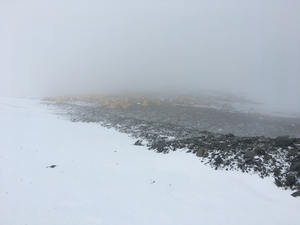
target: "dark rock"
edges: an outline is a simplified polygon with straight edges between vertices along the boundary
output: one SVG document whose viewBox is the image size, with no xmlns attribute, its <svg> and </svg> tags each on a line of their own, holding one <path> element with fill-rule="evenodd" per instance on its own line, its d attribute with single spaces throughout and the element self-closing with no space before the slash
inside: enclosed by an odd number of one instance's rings
<svg viewBox="0 0 300 225">
<path fill-rule="evenodd" d="M 255 159 L 254 162 L 255 165 L 260 166 L 261 166 L 262 161 L 259 159 Z"/>
<path fill-rule="evenodd" d="M 218 164 L 219 164 L 223 163 L 223 159 L 219 156 L 215 159 L 215 163 Z"/>
<path fill-rule="evenodd" d="M 197 152 L 196 156 L 201 157 L 203 156 L 205 150 L 204 147 L 200 147 Z"/>
<path fill-rule="evenodd" d="M 294 138 L 290 138 L 287 136 L 281 136 L 283 137 L 278 137 L 274 140 L 277 147 L 281 147 L 284 148 L 289 146 L 294 143 L 295 139 Z"/>
<path fill-rule="evenodd" d="M 265 160 L 269 160 L 272 159 L 272 156 L 268 154 L 265 154 L 264 157 Z"/>
<path fill-rule="evenodd" d="M 211 134 L 207 136 L 207 139 L 213 140 L 214 138 L 215 137 Z"/>
<path fill-rule="evenodd" d="M 238 159 L 240 157 L 241 153 L 239 151 L 234 157 L 234 159 Z"/>
<path fill-rule="evenodd" d="M 51 165 L 51 166 L 46 167 L 48 168 L 54 168 L 58 166 L 55 165 Z"/>
<path fill-rule="evenodd" d="M 280 168 L 276 168 L 273 170 L 274 176 L 278 177 L 280 175 L 281 171 L 281 169 Z"/>
<path fill-rule="evenodd" d="M 231 161 L 230 160 L 226 160 L 228 161 L 225 161 L 224 165 L 228 165 L 226 166 L 230 165 Z"/>
<path fill-rule="evenodd" d="M 295 156 L 299 153 L 298 152 L 297 150 L 292 150 L 290 151 L 289 152 L 287 156 L 289 157 L 294 156 Z"/>
<path fill-rule="evenodd" d="M 295 183 L 296 179 L 294 175 L 293 174 L 289 174 L 286 176 L 286 180 L 285 184 L 288 186 L 289 186 Z"/>
<path fill-rule="evenodd" d="M 159 152 L 163 151 L 165 146 L 166 146 L 166 144 L 164 140 L 159 140 L 157 143 L 157 149 Z"/>
<path fill-rule="evenodd" d="M 203 157 L 208 157 L 209 155 L 209 151 L 207 150 L 205 150 L 203 154 Z"/>
<path fill-rule="evenodd" d="M 251 139 L 247 138 L 248 139 L 244 139 L 243 142 L 247 144 L 251 144 L 253 141 Z"/>
<path fill-rule="evenodd" d="M 300 196 L 300 191 L 297 191 L 291 194 L 293 197 L 297 197 Z"/>
<path fill-rule="evenodd" d="M 232 142 L 231 146 L 232 148 L 236 148 L 238 146 L 238 142 L 236 141 L 234 142 Z"/>
<path fill-rule="evenodd" d="M 253 158 L 251 157 L 247 157 L 249 158 L 245 158 L 245 163 L 250 164 L 253 162 Z"/>
<path fill-rule="evenodd" d="M 260 155 L 265 155 L 266 154 L 264 150 L 260 149 L 256 149 L 255 152 Z"/>
<path fill-rule="evenodd" d="M 198 152 L 197 148 L 192 151 L 194 154 Z"/>
<path fill-rule="evenodd" d="M 141 146 L 142 146 L 142 140 L 137 140 L 134 144 L 134 145 Z"/>
<path fill-rule="evenodd" d="M 244 155 L 244 158 L 252 158 L 257 155 L 257 153 L 250 151 L 246 151 Z"/>
<path fill-rule="evenodd" d="M 166 144 L 165 140 L 159 140 L 154 142 L 153 142 L 151 146 L 151 149 L 156 149 L 158 153 L 159 152 L 163 152 L 165 153 L 169 152 L 165 149 Z"/>
<path fill-rule="evenodd" d="M 257 171 L 261 172 L 262 170 L 262 168 L 257 166 L 258 167 L 254 167 L 254 170 Z"/>
<path fill-rule="evenodd" d="M 235 135 L 231 133 L 227 134 L 224 135 L 228 138 L 231 137 L 235 137 Z"/>
<path fill-rule="evenodd" d="M 279 179 L 275 178 L 275 185 L 278 187 L 282 187 L 283 186 L 281 181 Z"/>
<path fill-rule="evenodd" d="M 291 171 L 300 171 L 300 159 L 297 158 L 293 160 L 291 165 L 290 168 Z"/>
</svg>

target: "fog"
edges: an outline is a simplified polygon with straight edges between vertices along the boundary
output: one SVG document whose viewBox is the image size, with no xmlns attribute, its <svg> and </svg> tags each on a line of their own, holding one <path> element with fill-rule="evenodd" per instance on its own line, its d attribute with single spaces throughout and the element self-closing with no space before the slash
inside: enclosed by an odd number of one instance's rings
<svg viewBox="0 0 300 225">
<path fill-rule="evenodd" d="M 300 111 L 300 2 L 288 0 L 281 1 L 271 0 L 216 1 L 212 0 L 202 1 L 153 1 L 148 0 L 136 1 L 51 0 L 39 1 L 25 1 L 1 0 L 0 5 L 0 95 L 41 98 L 47 96 L 88 93 L 143 92 L 215 90 L 229 91 L 235 93 L 242 92 L 261 102 L 275 103 L 284 109 Z"/>
</svg>

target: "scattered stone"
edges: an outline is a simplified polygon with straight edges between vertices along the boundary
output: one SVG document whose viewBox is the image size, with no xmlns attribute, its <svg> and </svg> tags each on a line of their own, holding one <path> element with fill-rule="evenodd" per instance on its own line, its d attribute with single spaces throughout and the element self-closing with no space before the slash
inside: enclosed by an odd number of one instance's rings
<svg viewBox="0 0 300 225">
<path fill-rule="evenodd" d="M 160 140 L 153 142 L 153 143 L 151 147 L 151 149 L 156 149 L 158 153 L 159 152 L 168 153 L 168 151 L 169 150 L 165 149 L 166 144 L 165 140 Z"/>
<path fill-rule="evenodd" d="M 134 145 L 141 146 L 142 146 L 142 140 L 137 140 L 134 144 Z"/>
<path fill-rule="evenodd" d="M 279 179 L 275 178 L 275 183 L 277 187 L 282 187 L 283 186 L 282 183 Z"/>
<path fill-rule="evenodd" d="M 297 197 L 300 196 L 300 191 L 297 191 L 291 194 L 293 197 Z"/>
<path fill-rule="evenodd" d="M 47 167 L 45 168 L 53 168 L 58 167 L 56 165 L 52 165 Z"/>
<path fill-rule="evenodd" d="M 218 164 L 222 164 L 223 163 L 223 159 L 219 156 L 215 159 L 215 163 Z"/>
<path fill-rule="evenodd" d="M 205 149 L 204 147 L 200 147 L 197 152 L 196 155 L 196 156 L 201 157 L 203 156 Z"/>
</svg>

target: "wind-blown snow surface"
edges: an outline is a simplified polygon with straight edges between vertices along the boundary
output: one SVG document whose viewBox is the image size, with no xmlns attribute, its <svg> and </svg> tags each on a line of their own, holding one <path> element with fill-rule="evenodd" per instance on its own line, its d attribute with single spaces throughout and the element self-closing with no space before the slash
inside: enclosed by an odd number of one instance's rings
<svg viewBox="0 0 300 225">
<path fill-rule="evenodd" d="M 274 186 L 272 178 L 265 179 L 238 172 L 216 171 L 202 164 L 195 155 L 178 152 L 167 154 L 159 154 L 149 150 L 145 147 L 133 146 L 134 140 L 124 134 L 104 128 L 97 124 L 81 123 L 73 123 L 53 114 L 38 100 L 4 97 L 0 98 L 0 224 L 60 225 L 105 224 L 164 224 L 206 224 L 293 224 L 298 218 L 300 206 L 300 199 L 291 197 L 289 191 L 284 191 Z M 45 168 L 54 164 L 57 168 Z"/>
</svg>

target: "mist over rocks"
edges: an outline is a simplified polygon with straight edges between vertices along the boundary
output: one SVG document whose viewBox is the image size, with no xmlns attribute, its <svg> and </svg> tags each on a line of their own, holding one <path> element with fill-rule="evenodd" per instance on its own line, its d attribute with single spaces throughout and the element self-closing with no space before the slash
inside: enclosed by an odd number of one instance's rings
<svg viewBox="0 0 300 225">
<path fill-rule="evenodd" d="M 124 97 L 108 96 L 99 98 L 99 96 L 89 96 L 91 97 L 64 98 L 46 98 L 44 103 L 54 105 L 60 109 L 60 114 L 74 122 L 98 123 L 106 128 L 114 128 L 121 132 L 126 133 L 136 140 L 133 144 L 134 146 L 145 145 L 151 150 L 166 154 L 171 151 L 183 151 L 194 154 L 200 161 L 216 170 L 235 170 L 251 174 L 256 174 L 262 178 L 267 177 L 274 177 L 274 184 L 279 187 L 285 189 L 300 190 L 300 120 L 296 118 L 282 118 L 259 114 L 244 113 L 238 112 L 230 107 L 216 107 L 225 104 L 212 99 L 197 101 L 195 99 L 182 96 L 170 97 L 162 96 L 150 97 L 144 96 Z M 234 104 L 233 101 L 227 104 Z"/>
<path fill-rule="evenodd" d="M 185 93 L 183 94 L 171 94 L 167 95 L 153 94 L 140 94 L 128 95 L 124 94 L 118 95 L 97 95 L 99 94 L 80 96 L 64 96 L 43 98 L 45 101 L 49 101 L 57 103 L 66 103 L 78 108 L 86 106 L 86 116 L 85 121 L 97 122 L 98 118 L 90 115 L 101 113 L 108 114 L 113 117 L 127 117 L 133 119 L 142 120 L 151 123 L 155 123 L 172 124 L 172 126 L 182 127 L 197 130 L 205 130 L 215 133 L 232 134 L 240 136 L 262 136 L 275 137 L 288 135 L 292 137 L 300 137 L 300 117 L 280 117 L 268 114 L 255 112 L 252 107 L 258 105 L 259 103 L 234 95 L 215 94 L 205 94 Z M 277 145 L 286 145 L 291 140 L 283 138 L 277 140 Z M 243 107 L 235 104 L 245 104 Z"/>
<path fill-rule="evenodd" d="M 54 1 L 49 0 L 41 1 L 29 0 L 17 3 L 13 1 L 5 0 L 0 2 L 0 50 L 0 95 L 40 98 L 49 95 L 64 95 L 72 93 L 79 95 L 94 92 L 112 93 L 121 91 L 130 92 L 196 91 L 200 89 L 239 92 L 244 92 L 260 102 L 274 104 L 275 110 L 299 113 L 300 53 L 299 37 L 300 33 L 300 2 L 293 0 L 279 0 L 274 3 L 268 0 L 256 1 L 212 1 L 208 0 L 166 1 L 72 1 L 68 0 Z"/>
</svg>

